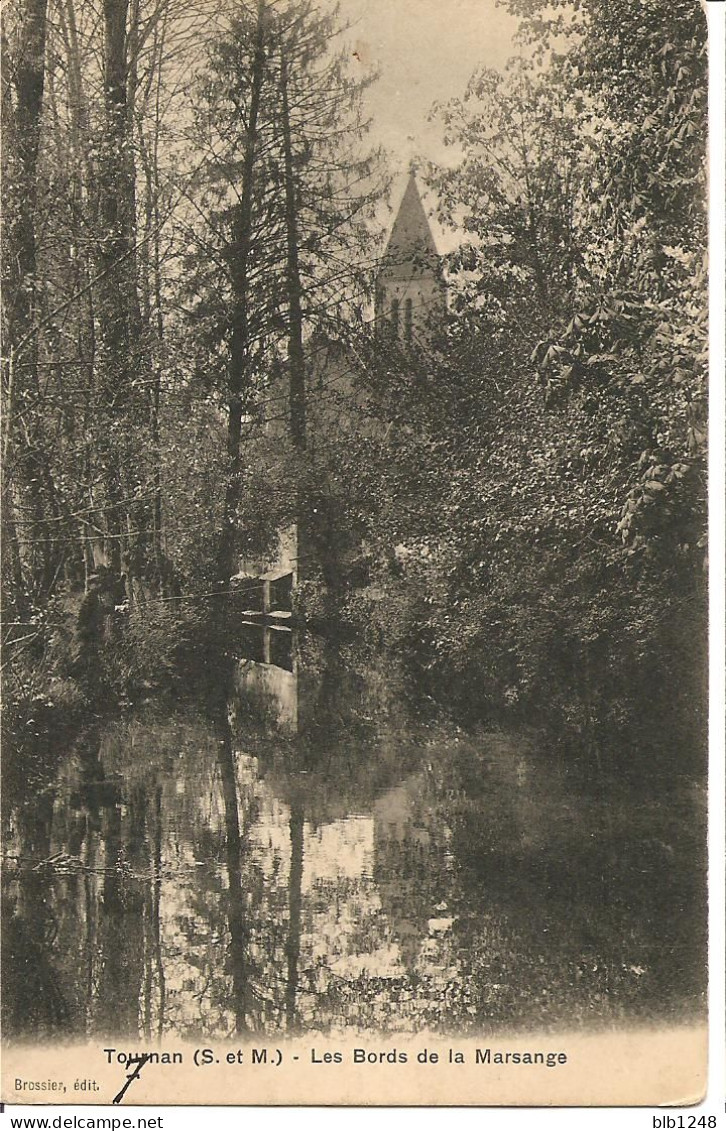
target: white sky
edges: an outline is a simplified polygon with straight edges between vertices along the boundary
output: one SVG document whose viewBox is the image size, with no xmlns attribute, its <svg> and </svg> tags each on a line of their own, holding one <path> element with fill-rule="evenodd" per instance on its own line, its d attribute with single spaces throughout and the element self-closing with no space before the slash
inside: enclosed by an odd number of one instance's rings
<svg viewBox="0 0 726 1131">
<path fill-rule="evenodd" d="M 492 0 L 340 0 L 340 17 L 353 25 L 348 35 L 352 57 L 352 73 L 368 74 L 372 67 L 380 72 L 380 78 L 367 93 L 367 109 L 372 119 L 371 142 L 384 145 L 389 152 L 390 170 L 394 176 L 391 203 L 395 210 L 403 194 L 409 164 L 412 158 L 445 162 L 453 156 L 443 145 L 441 124 L 427 121 L 433 103 L 462 95 L 473 71 L 482 65 L 500 68 L 516 50 L 512 38 L 518 23 Z M 441 251 L 442 236 L 436 225 L 432 225 Z M 432 202 L 423 198 L 428 212 Z"/>
</svg>

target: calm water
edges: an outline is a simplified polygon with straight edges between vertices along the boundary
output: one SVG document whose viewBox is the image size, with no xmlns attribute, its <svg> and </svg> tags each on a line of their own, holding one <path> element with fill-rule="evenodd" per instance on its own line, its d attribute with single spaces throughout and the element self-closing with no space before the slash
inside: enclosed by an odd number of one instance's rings
<svg viewBox="0 0 726 1131">
<path fill-rule="evenodd" d="M 316 641 L 294 645 L 290 634 L 250 628 L 229 721 L 145 705 L 109 723 L 85 729 L 47 773 L 6 784 L 3 963 L 5 1036 L 231 1036 L 235 1033 L 430 1029 L 461 1034 L 685 1018 L 701 1011 L 704 987 L 703 790 L 686 776 L 654 776 L 637 787 L 608 778 L 602 771 L 566 768 L 551 750 L 518 733 L 465 731 L 415 704 L 395 668 L 382 657 L 365 663 Z"/>
</svg>

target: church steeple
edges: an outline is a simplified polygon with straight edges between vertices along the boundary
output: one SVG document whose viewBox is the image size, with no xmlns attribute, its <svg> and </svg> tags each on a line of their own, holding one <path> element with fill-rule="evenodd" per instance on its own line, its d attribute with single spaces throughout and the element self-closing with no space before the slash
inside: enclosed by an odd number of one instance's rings
<svg viewBox="0 0 726 1131">
<path fill-rule="evenodd" d="M 404 276 L 414 271 L 420 273 L 425 268 L 436 269 L 438 262 L 438 255 L 428 221 L 422 205 L 413 170 L 409 177 L 402 201 L 391 232 L 384 256 L 383 262 L 385 270 Z"/>
<path fill-rule="evenodd" d="M 376 317 L 379 324 L 387 324 L 397 336 L 405 341 L 411 341 L 422 336 L 445 310 L 445 294 L 440 269 L 440 260 L 426 214 L 423 207 L 416 182 L 415 170 L 412 166 L 400 207 L 396 216 L 382 261 L 376 288 Z"/>
</svg>

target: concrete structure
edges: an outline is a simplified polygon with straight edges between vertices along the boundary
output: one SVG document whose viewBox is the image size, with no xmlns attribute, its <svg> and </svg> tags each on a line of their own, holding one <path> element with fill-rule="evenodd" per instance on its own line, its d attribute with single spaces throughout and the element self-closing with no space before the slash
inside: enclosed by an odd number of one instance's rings
<svg viewBox="0 0 726 1131">
<path fill-rule="evenodd" d="M 298 544 L 298 524 L 291 524 L 278 531 L 276 545 L 268 555 L 240 560 L 238 573 L 231 578 L 232 590 L 240 596 L 239 604 L 243 614 L 270 616 L 278 620 L 289 618 L 292 613 L 292 594 L 298 582 L 301 563 Z"/>
</svg>

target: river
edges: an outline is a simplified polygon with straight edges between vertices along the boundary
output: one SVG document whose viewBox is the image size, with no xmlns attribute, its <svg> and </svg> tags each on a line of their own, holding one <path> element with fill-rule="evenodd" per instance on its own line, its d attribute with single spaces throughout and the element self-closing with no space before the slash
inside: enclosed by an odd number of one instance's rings
<svg viewBox="0 0 726 1131">
<path fill-rule="evenodd" d="M 83 728 L 32 783 L 7 782 L 4 799 L 3 975 L 5 1039 L 98 1036 L 218 1038 L 244 1033 L 436 1032 L 478 1034 L 675 1021 L 701 1016 L 705 992 L 704 789 L 685 773 L 643 775 L 636 787 L 593 765 L 564 759 L 551 739 L 493 728 L 466 729 L 447 713 L 417 700 L 404 673 L 386 655 L 360 657 L 354 648 L 250 625 L 227 720 L 200 708 L 145 703 Z"/>
</svg>

